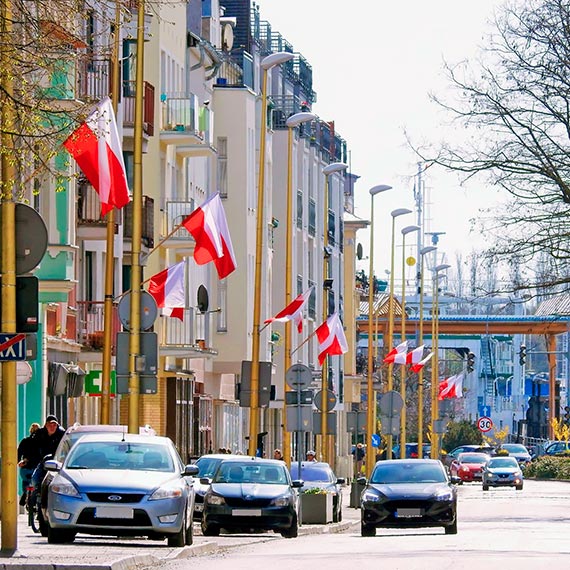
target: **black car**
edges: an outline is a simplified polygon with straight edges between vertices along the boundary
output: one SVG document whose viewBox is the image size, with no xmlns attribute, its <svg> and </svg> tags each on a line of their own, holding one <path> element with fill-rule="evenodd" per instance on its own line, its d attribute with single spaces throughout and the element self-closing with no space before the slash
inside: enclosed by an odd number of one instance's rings
<svg viewBox="0 0 570 570">
<path fill-rule="evenodd" d="M 359 479 L 358 481 L 366 484 L 361 496 L 361 536 L 375 536 L 377 527 L 406 528 L 444 527 L 446 534 L 457 534 L 457 491 L 452 482 L 458 482 L 455 478 L 449 479 L 443 464 L 439 460 L 423 459 L 403 459 L 376 462 L 369 481 Z"/>
<path fill-rule="evenodd" d="M 272 530 L 279 533 L 286 538 L 296 538 L 298 533 L 298 516 L 299 498 L 297 490 L 302 485 L 302 481 L 292 481 L 284 461 L 241 456 L 238 458 L 226 459 L 221 462 L 211 478 L 202 478 L 200 482 L 209 487 L 205 495 L 201 526 L 203 536 L 218 536 L 221 529 L 248 532 L 260 530 Z"/>
<path fill-rule="evenodd" d="M 292 480 L 303 480 L 303 486 L 301 492 L 307 489 L 322 488 L 333 495 L 333 522 L 340 522 L 342 519 L 342 497 L 341 486 L 345 484 L 345 479 L 336 477 L 329 464 L 324 462 L 302 462 L 300 471 L 298 462 L 292 462 L 290 470 Z"/>
</svg>

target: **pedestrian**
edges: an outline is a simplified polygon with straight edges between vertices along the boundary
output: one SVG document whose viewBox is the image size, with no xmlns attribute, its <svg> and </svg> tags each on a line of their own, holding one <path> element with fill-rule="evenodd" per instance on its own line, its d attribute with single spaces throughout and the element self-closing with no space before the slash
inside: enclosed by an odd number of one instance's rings
<svg viewBox="0 0 570 570">
<path fill-rule="evenodd" d="M 353 452 L 356 465 L 356 475 L 357 477 L 362 475 L 362 469 L 365 456 L 365 449 L 362 443 L 358 443 L 355 448 Z"/>
<path fill-rule="evenodd" d="M 317 462 L 315 450 L 308 450 L 306 454 L 306 461 L 311 462 Z"/>
<path fill-rule="evenodd" d="M 30 483 L 32 475 L 41 458 L 38 447 L 34 439 L 34 435 L 37 431 L 41 427 L 39 423 L 33 422 L 29 428 L 29 435 L 23 438 L 18 445 L 18 466 L 20 470 L 20 476 L 22 483 L 22 492 L 19 503 L 24 507 L 26 500 L 26 490 Z"/>
<path fill-rule="evenodd" d="M 274 450 L 273 458 L 277 460 L 281 460 L 284 461 L 284 458 L 282 453 L 280 449 L 278 448 Z"/>
<path fill-rule="evenodd" d="M 40 459 L 32 476 L 32 481 L 36 487 L 39 487 L 45 473 L 43 466 L 43 461 L 46 456 L 54 456 L 57 448 L 65 432 L 65 430 L 59 424 L 58 418 L 55 415 L 51 414 L 46 417 L 44 426 L 38 429 L 34 435 L 34 443 L 36 444 Z"/>
</svg>

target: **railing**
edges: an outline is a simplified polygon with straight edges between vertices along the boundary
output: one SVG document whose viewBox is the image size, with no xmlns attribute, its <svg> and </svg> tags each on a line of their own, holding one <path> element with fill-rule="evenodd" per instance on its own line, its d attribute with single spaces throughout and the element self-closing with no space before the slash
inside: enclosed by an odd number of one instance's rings
<svg viewBox="0 0 570 570">
<path fill-rule="evenodd" d="M 79 59 L 76 64 L 77 76 L 77 90 L 76 95 L 78 99 L 85 101 L 99 101 L 112 93 L 112 82 L 113 74 L 111 61 L 106 59 L 89 59 Z"/>
<path fill-rule="evenodd" d="M 188 201 L 166 201 L 165 220 L 165 235 L 169 235 L 174 229 L 181 224 L 183 220 L 189 216 L 195 210 L 195 204 L 193 198 Z M 171 239 L 182 239 L 186 240 L 193 239 L 187 230 L 183 227 L 181 227 L 170 236 Z"/>
<path fill-rule="evenodd" d="M 106 225 L 106 218 L 101 216 L 101 201 L 99 196 L 92 186 L 84 177 L 78 179 L 77 190 L 78 194 L 77 199 L 77 216 L 78 224 L 83 225 L 87 224 Z M 118 225 L 122 223 L 122 208 L 115 210 L 115 223 Z"/>
<path fill-rule="evenodd" d="M 217 74 L 216 83 L 216 87 L 241 87 L 246 86 L 253 89 L 254 85 L 254 77 L 253 58 L 247 51 L 241 51 L 226 55 L 224 60 L 221 65 Z"/>
<path fill-rule="evenodd" d="M 79 326 L 78 337 L 78 342 L 88 348 L 95 350 L 102 350 L 104 339 L 104 301 L 77 301 L 78 311 Z M 111 333 L 113 354 L 115 354 L 116 340 L 116 335 L 121 329 L 121 324 L 118 315 L 117 304 L 114 303 L 112 313 L 112 331 Z"/>
<path fill-rule="evenodd" d="M 213 113 L 206 105 L 200 106 L 197 96 L 191 93 L 167 93 L 161 95 L 161 103 L 162 107 L 161 118 L 161 130 L 185 133 L 191 133 L 199 137 L 209 144 L 212 144 L 213 126 Z"/>
<path fill-rule="evenodd" d="M 143 87 L 143 131 L 149 136 L 154 135 L 154 86 L 145 81 Z M 136 82 L 131 80 L 123 81 L 123 111 L 124 109 L 123 122 L 124 126 L 134 128 L 135 118 L 135 108 Z"/>
<path fill-rule="evenodd" d="M 192 346 L 196 344 L 194 331 L 195 325 L 195 320 L 194 309 L 184 309 L 183 322 L 176 318 L 163 318 L 164 342 L 165 346 L 175 346 L 179 347 Z"/>
<path fill-rule="evenodd" d="M 154 248 L 154 199 L 147 196 L 143 196 L 142 229 L 142 241 L 145 246 L 149 248 Z M 124 208 L 124 237 L 127 238 L 132 239 L 133 229 L 133 203 L 131 200 Z"/>
</svg>

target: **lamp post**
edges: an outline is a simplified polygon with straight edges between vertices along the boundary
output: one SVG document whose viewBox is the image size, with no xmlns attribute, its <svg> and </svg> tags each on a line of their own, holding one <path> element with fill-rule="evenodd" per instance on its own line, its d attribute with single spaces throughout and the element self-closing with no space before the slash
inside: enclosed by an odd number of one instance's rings
<svg viewBox="0 0 570 570">
<path fill-rule="evenodd" d="M 401 231 L 402 235 L 402 293 L 401 308 L 402 312 L 401 321 L 401 334 L 402 342 L 406 341 L 406 318 L 405 301 L 406 297 L 405 262 L 405 252 L 406 236 L 410 233 L 420 230 L 420 227 L 416 225 L 405 226 Z M 400 394 L 404 403 L 401 414 L 400 423 L 400 458 L 405 459 L 406 457 L 406 369 L 405 362 L 401 367 Z"/>
<path fill-rule="evenodd" d="M 257 435 L 259 431 L 259 381 L 260 325 L 262 274 L 262 251 L 264 231 L 264 193 L 265 171 L 265 155 L 267 120 L 267 79 L 268 71 L 274 67 L 292 59 L 294 54 L 287 52 L 276 52 L 265 57 L 260 64 L 262 71 L 260 146 L 258 178 L 256 240 L 255 274 L 254 281 L 254 298 L 252 341 L 251 392 L 249 434 L 249 455 L 255 456 L 257 449 Z"/>
<path fill-rule="evenodd" d="M 389 326 L 387 343 L 390 351 L 393 345 L 394 313 L 394 268 L 395 246 L 395 221 L 397 217 L 412 213 L 411 209 L 399 208 L 391 212 L 392 219 L 391 236 L 391 254 L 390 277 L 389 306 Z M 387 374 L 387 391 L 392 391 L 393 387 L 393 364 L 389 362 Z M 391 459 L 392 455 L 393 437 L 391 433 L 386 435 L 387 444 L 386 459 Z"/>
<path fill-rule="evenodd" d="M 374 275 L 373 267 L 374 245 L 374 196 L 379 193 L 392 189 L 390 185 L 377 185 L 369 190 L 371 198 L 371 213 L 369 263 L 368 326 L 368 358 L 367 381 L 367 445 L 365 459 L 366 457 L 366 473 L 368 477 L 370 476 L 375 462 L 372 453 L 372 435 L 375 430 L 375 394 L 373 388 L 373 364 L 374 360 L 373 347 L 373 327 Z"/>
<path fill-rule="evenodd" d="M 420 249 L 420 288 L 419 293 L 420 297 L 419 302 L 419 329 L 418 346 L 423 345 L 423 329 L 424 321 L 423 317 L 424 305 L 424 263 L 425 255 L 432 252 L 436 251 L 436 246 L 427 246 Z M 418 458 L 423 458 L 423 412 L 424 408 L 423 377 L 423 366 L 418 373 Z"/>
<path fill-rule="evenodd" d="M 292 233 L 293 223 L 292 219 L 293 213 L 293 193 L 292 189 L 293 183 L 293 130 L 298 126 L 316 119 L 316 115 L 306 112 L 300 112 L 289 117 L 286 122 L 288 130 L 288 150 L 287 193 L 286 255 L 285 306 L 288 306 L 292 299 Z M 284 402 L 282 422 L 283 426 L 283 444 L 284 458 L 287 464 L 290 465 L 291 459 L 291 440 L 290 433 L 287 429 L 286 406 L 286 397 Z M 285 372 L 291 367 L 291 321 L 285 323 L 284 346 L 284 370 Z M 289 390 L 287 383 L 285 383 L 285 391 Z M 303 460 L 299 455 L 299 461 Z"/>
<path fill-rule="evenodd" d="M 348 168 L 347 164 L 340 162 L 335 162 L 324 167 L 322 171 L 325 177 L 324 196 L 324 210 L 323 229 L 324 233 L 323 250 L 323 301 L 322 306 L 323 322 L 328 316 L 328 288 L 325 288 L 325 282 L 330 282 L 329 265 L 328 228 L 329 193 L 330 177 L 333 173 L 343 172 Z M 321 412 L 321 452 L 323 461 L 328 463 L 327 434 L 327 411 L 325 402 L 328 386 L 328 371 L 329 359 L 327 356 L 323 362 L 322 371 L 322 381 L 321 385 L 323 406 Z"/>
<path fill-rule="evenodd" d="M 439 287 L 439 273 L 449 268 L 449 264 L 440 264 L 433 268 L 434 275 L 432 297 L 432 348 L 434 355 L 432 358 L 431 384 L 431 426 L 432 430 L 431 457 L 436 460 L 439 455 L 439 445 L 438 434 L 436 434 L 436 420 L 438 420 L 439 414 L 438 392 L 439 386 L 439 359 L 438 350 L 439 341 L 438 337 L 439 331 L 439 309 L 438 305 Z"/>
</svg>

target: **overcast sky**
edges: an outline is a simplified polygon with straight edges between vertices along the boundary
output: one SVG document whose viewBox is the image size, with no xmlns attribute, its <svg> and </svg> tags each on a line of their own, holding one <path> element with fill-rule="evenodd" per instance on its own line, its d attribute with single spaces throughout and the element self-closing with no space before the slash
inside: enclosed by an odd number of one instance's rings
<svg viewBox="0 0 570 570">
<path fill-rule="evenodd" d="M 370 200 L 368 190 L 378 184 L 390 184 L 395 188 L 375 197 L 375 272 L 381 277 L 390 265 L 390 212 L 397 207 L 414 207 L 413 194 L 414 175 L 417 170 L 417 158 L 407 147 L 404 130 L 415 140 L 439 141 L 444 132 L 439 111 L 429 100 L 429 92 L 443 93 L 447 85 L 442 72 L 443 59 L 453 62 L 472 58 L 483 39 L 487 22 L 500 0 L 479 0 L 472 2 L 449 0 L 390 2 L 382 0 L 258 0 L 261 18 L 266 20 L 306 58 L 313 68 L 313 83 L 318 99 L 312 110 L 325 121 L 334 120 L 337 132 L 349 143 L 351 171 L 361 176 L 356 187 L 356 215 L 368 219 Z M 428 209 L 430 218 L 428 230 L 446 232 L 440 239 L 440 251 L 447 253 L 447 262 L 454 264 L 456 250 L 467 254 L 482 243 L 481 237 L 470 235 L 468 220 L 477 213 L 477 209 L 497 199 L 497 192 L 485 187 L 483 180 L 461 189 L 455 176 L 433 169 L 426 171 L 425 183 L 431 197 Z M 415 215 L 409 214 L 398 226 L 396 243 L 401 243 L 400 227 L 416 223 Z M 359 238 L 367 251 L 368 237 L 360 231 Z M 368 262 L 361 262 L 360 267 L 368 271 Z M 409 236 L 405 244 L 413 244 L 415 239 Z"/>
</svg>

